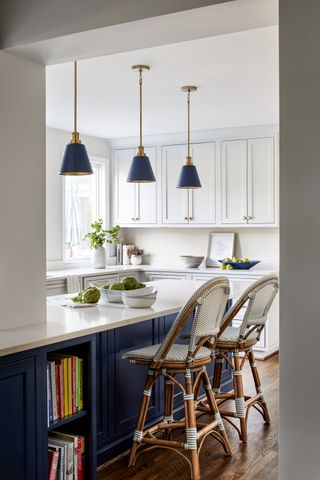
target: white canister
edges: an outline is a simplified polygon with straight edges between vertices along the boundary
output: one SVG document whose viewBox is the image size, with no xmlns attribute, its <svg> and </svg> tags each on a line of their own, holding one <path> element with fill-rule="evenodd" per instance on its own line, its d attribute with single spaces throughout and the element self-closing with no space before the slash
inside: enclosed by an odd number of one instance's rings
<svg viewBox="0 0 320 480">
<path fill-rule="evenodd" d="M 98 247 L 93 250 L 92 261 L 92 267 L 95 268 L 105 268 L 106 266 L 106 252 L 104 247 L 103 246 L 99 246 L 101 247 Z"/>
</svg>

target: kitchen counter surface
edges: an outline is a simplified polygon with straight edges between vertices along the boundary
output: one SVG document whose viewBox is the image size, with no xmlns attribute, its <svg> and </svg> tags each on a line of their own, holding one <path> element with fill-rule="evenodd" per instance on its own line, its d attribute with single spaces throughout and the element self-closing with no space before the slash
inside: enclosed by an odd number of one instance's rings
<svg viewBox="0 0 320 480">
<path fill-rule="evenodd" d="M 53 280 L 55 281 L 59 279 L 64 280 L 68 275 L 90 276 L 88 275 L 96 276 L 108 274 L 134 271 L 149 272 L 159 272 L 186 273 L 192 275 L 207 274 L 229 276 L 249 276 L 258 277 L 278 272 L 278 267 L 272 268 L 262 268 L 258 265 L 249 270 L 222 270 L 218 268 L 207 267 L 203 268 L 184 268 L 183 266 L 155 265 L 141 265 L 137 266 L 129 265 L 112 265 L 114 266 L 109 266 L 103 269 L 96 269 L 89 267 L 83 267 L 60 270 L 54 270 L 47 272 L 47 281 Z"/>
<path fill-rule="evenodd" d="M 76 309 L 64 307 L 55 302 L 55 297 L 49 297 L 47 304 L 47 322 L 3 331 L 0 336 L 0 356 L 7 355 L 58 342 L 124 326 L 172 314 L 177 313 L 194 292 L 202 284 L 198 281 L 188 281 L 178 282 L 174 280 L 162 280 L 148 283 L 157 287 L 158 295 L 155 303 L 151 308 L 139 309 L 128 308 L 122 304 L 114 304 L 100 303 L 95 307 Z M 238 282 L 231 294 L 232 298 L 237 297 L 248 285 Z"/>
</svg>

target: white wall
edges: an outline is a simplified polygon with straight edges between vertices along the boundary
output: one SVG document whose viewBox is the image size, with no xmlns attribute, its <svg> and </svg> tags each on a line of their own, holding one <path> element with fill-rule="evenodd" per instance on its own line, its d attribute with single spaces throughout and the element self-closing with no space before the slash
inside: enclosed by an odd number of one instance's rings
<svg viewBox="0 0 320 480">
<path fill-rule="evenodd" d="M 196 228 L 177 228 L 137 229 L 123 229 L 120 235 L 130 243 L 134 244 L 144 249 L 146 254 L 151 255 L 151 257 L 145 256 L 145 260 L 149 263 L 168 264 L 179 264 L 179 255 L 206 255 L 208 243 L 209 232 L 213 232 L 216 229 Z M 232 231 L 237 233 L 236 237 L 235 254 L 241 257 L 245 256 L 252 259 L 264 259 L 264 264 L 273 265 L 277 264 L 279 256 L 279 228 L 224 229 L 220 228 L 215 231 Z"/>
<path fill-rule="evenodd" d="M 0 93 L 1 97 L 0 120 L 0 146 L 1 164 L 0 187 L 0 214 L 1 224 L 0 247 L 0 330 L 28 324 L 44 322 L 46 318 L 45 299 L 45 69 L 41 66 L 4 53 L 0 51 Z"/>
<path fill-rule="evenodd" d="M 320 286 L 319 278 L 320 266 L 320 217 L 319 213 L 320 199 L 320 123 L 319 118 L 320 96 L 320 65 L 318 54 L 320 43 L 320 0 L 280 0 L 280 129 L 281 133 L 280 152 L 280 216 L 281 220 L 280 267 L 280 342 L 281 346 L 280 379 L 280 463 L 279 480 L 315 480 L 320 478 L 320 416 L 319 399 L 320 395 L 319 376 L 320 352 L 319 346 L 320 332 L 320 317 L 319 308 Z"/>
<path fill-rule="evenodd" d="M 61 161 L 66 144 L 70 142 L 71 134 L 69 132 L 48 128 L 46 130 L 46 163 L 47 167 L 46 174 L 46 211 L 47 233 L 47 261 L 61 261 L 63 257 L 62 252 L 62 195 L 63 177 L 58 174 L 60 167 Z M 104 158 L 109 158 L 110 152 L 108 144 L 105 140 L 90 136 L 80 135 L 81 141 L 86 147 L 89 156 L 94 156 Z"/>
</svg>

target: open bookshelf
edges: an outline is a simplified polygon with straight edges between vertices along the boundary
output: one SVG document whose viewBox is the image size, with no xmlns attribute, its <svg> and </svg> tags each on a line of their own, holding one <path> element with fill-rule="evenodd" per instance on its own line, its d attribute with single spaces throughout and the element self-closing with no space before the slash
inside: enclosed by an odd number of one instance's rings
<svg viewBox="0 0 320 480">
<path fill-rule="evenodd" d="M 51 346 L 46 353 L 46 380 L 47 434 L 48 452 L 47 479 L 52 480 L 92 480 L 96 467 L 96 459 L 93 454 L 95 447 L 94 422 L 95 418 L 93 406 L 94 402 L 93 395 L 94 390 L 92 387 L 95 381 L 95 359 L 93 353 L 92 342 L 94 341 L 91 336 L 89 340 L 79 339 Z"/>
</svg>

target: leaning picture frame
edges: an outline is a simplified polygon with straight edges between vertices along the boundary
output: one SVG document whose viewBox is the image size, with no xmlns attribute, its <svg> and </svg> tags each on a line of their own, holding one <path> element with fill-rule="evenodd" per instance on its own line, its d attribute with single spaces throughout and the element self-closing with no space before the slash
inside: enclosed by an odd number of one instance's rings
<svg viewBox="0 0 320 480">
<path fill-rule="evenodd" d="M 219 267 L 220 265 L 218 261 L 219 260 L 230 257 L 231 259 L 234 255 L 235 233 L 232 232 L 228 233 L 224 233 L 210 232 L 209 235 L 208 249 L 206 265 L 208 267 Z"/>
</svg>

